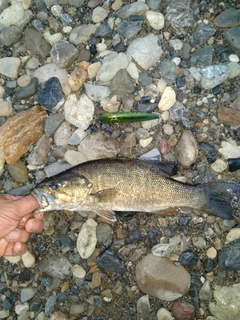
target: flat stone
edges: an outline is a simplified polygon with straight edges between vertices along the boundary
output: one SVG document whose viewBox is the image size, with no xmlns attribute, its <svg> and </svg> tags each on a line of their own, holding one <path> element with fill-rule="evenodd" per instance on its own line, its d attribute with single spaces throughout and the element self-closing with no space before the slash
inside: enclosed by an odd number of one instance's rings
<svg viewBox="0 0 240 320">
<path fill-rule="evenodd" d="M 42 136 L 37 142 L 34 148 L 30 153 L 27 158 L 28 164 L 35 166 L 43 165 L 48 163 L 48 154 L 50 151 L 50 143 L 49 139 L 46 135 L 42 135 Z"/>
<path fill-rule="evenodd" d="M 180 139 L 175 149 L 177 153 L 179 162 L 184 166 L 188 167 L 189 166 L 195 161 L 198 155 L 198 148 L 197 143 L 191 131 L 189 130 L 184 130 Z"/>
<path fill-rule="evenodd" d="M 36 77 L 33 77 L 28 85 L 25 86 L 21 88 L 16 91 L 16 97 L 19 99 L 27 99 L 31 97 L 37 92 L 38 88 L 39 81 L 38 80 Z"/>
<path fill-rule="evenodd" d="M 226 162 L 221 159 L 217 159 L 214 163 L 211 164 L 211 168 L 214 172 L 219 173 L 220 173 L 227 169 L 228 167 L 226 163 Z"/>
<path fill-rule="evenodd" d="M 201 68 L 202 77 L 201 80 L 202 87 L 205 89 L 211 89 L 224 82 L 228 77 L 230 73 L 230 69 L 228 66 L 224 65 L 210 65 L 212 66 L 208 66 Z"/>
<path fill-rule="evenodd" d="M 219 122 L 227 126 L 235 124 L 240 124 L 240 112 L 232 108 L 228 108 L 222 105 L 220 105 L 218 109 L 218 114 L 217 114 Z"/>
<path fill-rule="evenodd" d="M 8 27 L 12 25 L 16 25 L 18 23 L 23 19 L 24 15 L 24 10 L 20 2 L 14 2 L 13 4 L 2 11 L 0 17 L 0 23 L 6 27 Z"/>
<path fill-rule="evenodd" d="M 49 115 L 45 122 L 45 126 L 44 129 L 47 137 L 50 137 L 62 123 L 65 119 L 63 115 L 56 113 L 54 113 Z"/>
<path fill-rule="evenodd" d="M 44 122 L 47 117 L 47 113 L 39 106 L 35 106 L 28 110 L 20 112 L 6 120 L 4 124 L 0 128 L 0 134 L 1 138 L 0 145 L 4 153 L 4 157 L 8 163 L 12 164 L 16 162 L 22 155 L 26 153 L 34 142 L 38 140 L 44 131 Z"/>
<path fill-rule="evenodd" d="M 63 279 L 67 278 L 70 274 L 72 269 L 72 266 L 66 257 L 61 257 L 53 256 L 46 259 L 42 259 L 38 264 L 38 268 L 40 271 L 45 273 L 53 277 Z"/>
<path fill-rule="evenodd" d="M 22 259 L 23 263 L 26 268 L 30 268 L 34 266 L 35 262 L 35 257 L 28 251 L 27 251 L 22 255 Z"/>
<path fill-rule="evenodd" d="M 80 89 L 83 85 L 87 78 L 88 74 L 84 69 L 80 68 L 76 68 L 70 75 L 68 78 L 68 82 L 72 90 L 73 91 L 75 92 L 80 90 Z"/>
<path fill-rule="evenodd" d="M 92 20 L 94 24 L 95 22 L 95 24 L 103 21 L 108 15 L 107 9 L 106 11 L 103 7 L 98 6 L 98 7 L 95 8 L 92 12 Z"/>
<path fill-rule="evenodd" d="M 236 26 L 229 29 L 225 32 L 225 39 L 229 46 L 232 50 L 235 53 L 239 55 L 240 55 L 240 26 Z"/>
<path fill-rule="evenodd" d="M 97 266 L 102 270 L 105 272 L 113 272 L 123 274 L 126 270 L 122 260 L 115 251 L 111 249 L 108 249 L 104 251 L 97 257 Z"/>
<path fill-rule="evenodd" d="M 15 57 L 6 57 L 0 59 L 0 74 L 1 74 L 11 79 L 17 79 L 18 75 L 18 73 L 21 61 L 19 58 Z"/>
<path fill-rule="evenodd" d="M 36 288 L 28 287 L 26 288 L 22 288 L 21 291 L 21 302 L 25 302 L 33 298 L 37 291 L 37 289 Z"/>
<path fill-rule="evenodd" d="M 52 58 L 53 62 L 61 68 L 66 68 L 69 66 L 76 60 L 79 53 L 78 49 L 72 44 L 69 42 L 65 40 L 61 40 L 54 44 L 52 48 L 50 53 Z"/>
<path fill-rule="evenodd" d="M 165 111 L 170 109 L 175 103 L 176 101 L 176 95 L 175 91 L 171 87 L 167 86 L 164 91 L 159 102 L 158 107 L 161 111 Z"/>
<path fill-rule="evenodd" d="M 97 27 L 93 24 L 90 24 L 86 25 L 82 25 L 78 27 L 73 28 L 71 32 L 69 37 L 69 41 L 75 45 L 77 45 L 83 43 L 84 43 L 89 40 L 92 34 L 95 34 Z"/>
<path fill-rule="evenodd" d="M 124 6 L 119 10 L 116 13 L 116 14 L 120 19 L 125 20 L 123 19 L 127 19 L 132 15 L 141 15 L 145 14 L 148 9 L 149 9 L 147 5 L 145 3 L 138 1 L 131 4 L 128 4 Z"/>
<path fill-rule="evenodd" d="M 171 314 L 167 309 L 163 308 L 162 308 L 158 310 L 157 315 L 157 319 L 160 320 L 173 320 L 173 318 Z"/>
<path fill-rule="evenodd" d="M 171 261 L 167 258 L 163 258 L 155 256 L 152 254 L 148 254 L 137 264 L 136 269 L 136 279 L 139 289 L 145 293 L 158 298 L 162 300 L 168 301 L 172 301 L 181 297 L 188 292 L 190 285 L 190 275 L 182 265 L 177 266 Z"/>
<path fill-rule="evenodd" d="M 82 259 L 86 259 L 90 257 L 92 254 L 95 248 L 97 241 L 96 232 L 96 228 L 97 224 L 92 218 L 88 218 L 88 220 L 83 225 L 78 235 L 77 242 L 77 248 L 80 255 Z"/>
<path fill-rule="evenodd" d="M 146 17 L 151 27 L 155 30 L 159 30 L 163 28 L 164 26 L 164 17 L 162 13 L 160 12 L 152 11 L 150 10 L 146 12 Z"/>
<path fill-rule="evenodd" d="M 110 93 L 109 87 L 107 86 L 94 85 L 90 83 L 85 83 L 84 85 L 86 92 L 87 96 L 93 101 L 97 102 L 101 102 L 104 101 L 109 97 Z"/>
<path fill-rule="evenodd" d="M 0 101 L 0 116 L 7 116 L 7 117 L 11 115 L 12 113 L 12 103 L 10 101 L 6 100 L 7 101 Z"/>
<path fill-rule="evenodd" d="M 234 228 L 230 230 L 226 236 L 226 244 L 227 244 L 236 240 L 240 238 L 240 228 Z"/>
<path fill-rule="evenodd" d="M 21 31 L 18 27 L 14 26 L 8 26 L 10 27 L 5 28 L 1 31 L 0 38 L 0 40 L 3 45 L 7 47 L 10 47 L 19 41 L 21 37 Z"/>
<path fill-rule="evenodd" d="M 49 55 L 51 48 L 50 44 L 46 41 L 41 33 L 33 29 L 29 28 L 26 28 L 24 32 L 24 36 L 25 44 L 27 48 L 31 53 L 32 56 L 39 56 L 43 58 L 47 57 Z"/>
<path fill-rule="evenodd" d="M 123 69 L 120 69 L 113 78 L 112 80 L 109 88 L 111 93 L 114 95 L 118 95 L 123 94 L 133 93 L 135 89 L 134 83 L 132 79 L 127 71 Z"/>
<path fill-rule="evenodd" d="M 16 181 L 20 183 L 26 183 L 28 180 L 28 171 L 26 166 L 24 162 L 20 159 L 13 164 L 8 164 L 8 170 L 12 178 Z"/>
<path fill-rule="evenodd" d="M 214 20 L 215 25 L 219 27 L 225 27 L 227 28 L 236 26 L 240 25 L 240 11 L 239 11 L 234 8 L 230 8 L 228 9 L 227 9 L 218 15 Z"/>
</svg>

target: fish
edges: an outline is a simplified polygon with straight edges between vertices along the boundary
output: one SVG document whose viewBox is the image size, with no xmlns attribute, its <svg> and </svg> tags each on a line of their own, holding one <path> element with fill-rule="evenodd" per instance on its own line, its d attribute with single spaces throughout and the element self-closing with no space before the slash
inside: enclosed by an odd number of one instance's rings
<svg viewBox="0 0 240 320">
<path fill-rule="evenodd" d="M 52 177 L 46 179 L 41 182 L 33 189 L 32 193 L 38 201 L 40 207 L 36 210 L 44 212 L 54 210 L 87 211 L 93 211 L 111 221 L 116 221 L 115 211 L 147 212 L 165 215 L 165 212 L 172 214 L 179 209 L 190 208 L 226 219 L 231 220 L 234 214 L 233 205 L 239 197 L 239 184 L 236 182 L 212 182 L 195 185 L 180 182 L 171 178 L 168 173 L 156 165 L 156 161 L 152 166 L 150 161 L 146 161 L 131 159 L 115 159 L 104 159 L 94 160 L 82 163 Z"/>
</svg>

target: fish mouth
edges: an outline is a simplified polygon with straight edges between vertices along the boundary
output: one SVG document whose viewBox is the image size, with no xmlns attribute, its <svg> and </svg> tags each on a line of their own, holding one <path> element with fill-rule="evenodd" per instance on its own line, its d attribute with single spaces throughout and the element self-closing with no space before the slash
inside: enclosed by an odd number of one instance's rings
<svg viewBox="0 0 240 320">
<path fill-rule="evenodd" d="M 55 202 L 51 195 L 48 194 L 43 192 L 43 193 L 40 192 L 36 189 L 34 189 L 35 196 L 37 199 L 40 205 L 40 207 L 41 209 L 50 208 L 54 207 L 55 203 Z"/>
</svg>

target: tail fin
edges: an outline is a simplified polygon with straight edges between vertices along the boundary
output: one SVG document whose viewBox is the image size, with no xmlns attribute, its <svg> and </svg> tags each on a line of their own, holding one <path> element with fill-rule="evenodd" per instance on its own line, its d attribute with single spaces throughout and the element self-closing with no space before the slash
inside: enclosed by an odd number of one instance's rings
<svg viewBox="0 0 240 320">
<path fill-rule="evenodd" d="M 239 198 L 239 194 L 240 188 L 239 184 L 232 182 L 210 182 L 212 183 L 201 184 L 196 187 L 200 188 L 204 188 L 207 198 L 207 203 L 203 205 L 201 209 L 208 213 L 215 215 L 224 219 L 231 220 L 233 219 L 233 210 L 232 205 L 234 201 L 236 202 Z"/>
</svg>

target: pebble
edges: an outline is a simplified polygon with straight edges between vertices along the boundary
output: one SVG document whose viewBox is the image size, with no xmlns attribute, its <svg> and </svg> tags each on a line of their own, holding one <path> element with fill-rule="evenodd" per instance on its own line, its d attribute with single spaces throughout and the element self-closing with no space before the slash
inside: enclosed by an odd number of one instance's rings
<svg viewBox="0 0 240 320">
<path fill-rule="evenodd" d="M 175 104 L 176 100 L 176 94 L 173 88 L 169 86 L 167 86 L 163 92 L 163 93 L 159 102 L 158 107 L 161 111 L 166 111 L 168 110 Z"/>
<path fill-rule="evenodd" d="M 87 96 L 93 101 L 98 102 L 106 101 L 104 100 L 109 97 L 110 93 L 109 87 L 106 86 L 94 85 L 90 83 L 85 83 L 84 85 L 86 92 Z"/>
<path fill-rule="evenodd" d="M 70 274 L 72 270 L 72 266 L 66 257 L 62 257 L 52 256 L 47 259 L 43 259 L 38 263 L 38 267 L 39 271 L 43 272 L 51 276 L 56 278 L 63 279 L 67 278 Z"/>
<path fill-rule="evenodd" d="M 93 24 L 89 24 L 85 25 L 81 25 L 77 27 L 73 28 L 69 36 L 69 40 L 72 44 L 77 45 L 87 42 L 90 38 L 92 34 L 95 34 L 97 27 Z"/>
<path fill-rule="evenodd" d="M 12 103 L 9 101 L 0 101 L 0 116 L 4 116 L 6 117 L 11 115 L 12 113 Z"/>
<path fill-rule="evenodd" d="M 232 108 L 228 108 L 221 105 L 218 109 L 218 118 L 219 122 L 225 125 L 229 125 L 240 124 L 240 113 L 234 109 Z"/>
<path fill-rule="evenodd" d="M 10 47 L 19 41 L 21 37 L 21 31 L 18 27 L 14 26 L 10 26 L 3 29 L 2 30 L 0 34 L 0 40 L 3 45 L 7 47 Z"/>
<path fill-rule="evenodd" d="M 21 88 L 16 91 L 16 97 L 19 99 L 27 99 L 31 97 L 37 92 L 38 88 L 39 80 L 35 77 L 31 79 L 30 83 L 26 86 Z"/>
<path fill-rule="evenodd" d="M 164 17 L 162 13 L 160 12 L 152 11 L 150 10 L 146 12 L 146 18 L 148 21 L 151 27 L 155 30 L 161 30 L 164 26 Z"/>
<path fill-rule="evenodd" d="M 6 27 L 8 27 L 12 25 L 16 25 L 18 23 L 23 19 L 24 15 L 24 10 L 21 3 L 15 1 L 13 4 L 2 11 L 0 17 L 0 23 Z"/>
<path fill-rule="evenodd" d="M 239 21 L 240 17 L 240 15 L 239 11 L 232 7 L 230 7 L 215 17 L 214 22 L 216 26 L 223 28 L 227 28 L 240 25 Z"/>
<path fill-rule="evenodd" d="M 219 253 L 219 265 L 222 267 L 232 270 L 239 270 L 240 268 L 239 258 L 240 254 L 240 241 L 238 240 L 233 243 L 231 243 L 228 245 L 222 248 L 222 249 Z"/>
<path fill-rule="evenodd" d="M 113 78 L 109 87 L 111 94 L 115 95 L 119 95 L 124 94 L 133 93 L 135 89 L 134 83 L 132 79 L 127 71 L 123 69 L 120 69 Z"/>
<path fill-rule="evenodd" d="M 173 320 L 173 318 L 171 314 L 167 309 L 163 308 L 162 308 L 158 310 L 157 315 L 157 320 Z"/>
<path fill-rule="evenodd" d="M 229 29 L 225 32 L 225 39 L 229 46 L 232 50 L 232 51 L 238 55 L 240 54 L 240 26 L 236 26 Z"/>
<path fill-rule="evenodd" d="M 54 142 L 56 145 L 57 146 L 66 146 L 68 145 L 68 141 L 71 136 L 72 132 L 71 126 L 69 122 L 65 121 L 58 127 L 59 128 L 55 131 L 54 136 Z"/>
<path fill-rule="evenodd" d="M 73 274 L 74 277 L 82 279 L 86 276 L 86 272 L 83 268 L 82 266 L 78 265 L 74 265 L 72 270 Z"/>
<path fill-rule="evenodd" d="M 228 77 L 230 73 L 230 69 L 228 66 L 224 65 L 210 65 L 212 66 L 208 66 L 201 68 L 201 72 L 202 76 L 201 81 L 202 87 L 205 89 L 211 89 L 224 82 Z"/>
<path fill-rule="evenodd" d="M 165 19 L 175 28 L 180 28 L 189 27 L 193 25 L 194 25 L 196 17 L 195 18 L 194 11 L 189 7 L 191 6 L 189 2 L 185 1 L 184 3 L 171 1 L 167 6 L 166 8 L 166 12 Z"/>
<path fill-rule="evenodd" d="M 141 147 L 145 148 L 146 147 L 151 143 L 153 138 L 151 137 L 145 139 L 141 139 L 140 138 L 139 143 L 141 146 Z"/>
<path fill-rule="evenodd" d="M 108 15 L 107 9 L 106 11 L 103 7 L 98 6 L 98 7 L 95 8 L 92 13 L 92 19 L 93 23 L 95 23 L 96 24 L 101 22 L 105 20 L 105 19 Z"/>
<path fill-rule="evenodd" d="M 97 241 L 96 232 L 96 228 L 97 224 L 92 218 L 88 218 L 88 219 L 83 225 L 78 235 L 77 242 L 77 249 L 81 257 L 81 258 L 85 259 L 89 258 L 92 254 L 95 248 Z"/>
<path fill-rule="evenodd" d="M 226 236 L 226 244 L 227 244 L 236 240 L 240 238 L 240 228 L 234 228 L 230 230 Z"/>
<path fill-rule="evenodd" d="M 194 315 L 195 311 L 195 307 L 193 305 L 186 302 L 175 302 L 174 301 L 172 309 L 173 308 L 172 314 L 178 319 L 185 319 L 193 315 Z"/>
<path fill-rule="evenodd" d="M 149 297 L 148 295 L 144 295 L 140 297 L 137 302 L 137 309 L 138 317 L 143 320 L 148 320 L 150 317 L 150 306 Z"/>
<path fill-rule="evenodd" d="M 20 298 L 22 303 L 23 301 L 23 303 L 27 301 L 28 301 L 34 297 L 37 291 L 37 289 L 32 287 L 26 287 L 28 288 L 24 288 L 20 289 Z"/>
<path fill-rule="evenodd" d="M 199 299 L 202 300 L 210 300 L 212 299 L 212 295 L 211 284 L 209 280 L 206 280 L 201 288 L 199 292 Z"/>
<path fill-rule="evenodd" d="M 197 263 L 198 260 L 196 254 L 190 249 L 183 251 L 180 255 L 178 260 L 182 265 L 187 266 L 193 265 Z"/>
<path fill-rule="evenodd" d="M 203 150 L 206 154 L 206 156 L 208 163 L 212 164 L 215 163 L 218 158 L 218 155 L 216 150 L 214 146 L 207 142 L 205 143 L 203 142 L 199 144 L 199 149 Z"/>
<path fill-rule="evenodd" d="M 65 118 L 64 117 L 63 115 L 56 113 L 49 115 L 45 122 L 44 130 L 47 137 L 50 137 L 63 122 Z"/>
<path fill-rule="evenodd" d="M 194 237 L 193 236 L 192 241 L 193 244 L 196 248 L 201 249 L 205 248 L 206 244 L 206 242 L 204 238 L 202 237 Z"/>
<path fill-rule="evenodd" d="M 149 9 L 147 5 L 145 3 L 138 1 L 124 6 L 119 10 L 116 13 L 116 14 L 120 19 L 125 20 L 123 19 L 127 19 L 132 15 L 140 15 L 145 14 L 148 9 Z"/>
<path fill-rule="evenodd" d="M 184 166 L 188 167 L 189 166 L 195 161 L 198 155 L 198 148 L 197 143 L 191 131 L 189 130 L 184 130 L 179 141 L 176 146 L 175 150 L 176 150 L 179 162 Z"/>
<path fill-rule="evenodd" d="M 123 262 L 115 251 L 111 249 L 108 249 L 104 251 L 97 257 L 97 265 L 102 271 L 107 272 L 113 272 L 121 274 L 125 273 L 126 269 L 123 263 Z"/>
<path fill-rule="evenodd" d="M 45 305 L 45 312 L 46 316 L 49 316 L 52 312 L 54 308 L 55 302 L 56 304 L 57 299 L 56 295 L 52 295 L 49 297 L 48 298 Z"/>
<path fill-rule="evenodd" d="M 61 68 L 66 68 L 73 63 L 76 59 L 79 53 L 77 49 L 74 45 L 69 42 L 65 40 L 61 40 L 61 41 L 56 42 L 52 47 L 50 54 L 51 54 L 52 61 Z"/>
<path fill-rule="evenodd" d="M 6 57 L 0 59 L 0 74 L 1 74 L 11 79 L 17 79 L 20 65 L 21 60 L 19 58 L 15 57 Z"/>
<path fill-rule="evenodd" d="M 211 164 L 211 168 L 214 172 L 219 173 L 220 173 L 227 169 L 228 167 L 227 163 L 221 159 L 217 159 L 214 163 Z"/>
<path fill-rule="evenodd" d="M 48 162 L 48 155 L 50 151 L 50 142 L 47 136 L 46 135 L 42 135 L 42 136 L 37 142 L 33 149 L 29 154 L 27 158 L 27 161 L 29 165 L 33 166 L 37 166 L 45 164 L 49 163 Z"/>
<path fill-rule="evenodd" d="M 228 63 L 228 66 L 230 69 L 229 79 L 235 78 L 239 76 L 240 74 L 240 66 L 238 62 L 232 62 Z"/>
<path fill-rule="evenodd" d="M 230 141 L 222 141 L 221 146 L 218 151 L 223 155 L 224 159 L 232 158 L 236 158 L 240 157 L 240 147 L 238 146 L 237 145 L 236 141 L 232 140 L 228 140 Z"/>
<path fill-rule="evenodd" d="M 24 34 L 25 45 L 30 52 L 32 56 L 39 56 L 42 58 L 44 58 L 48 56 L 50 52 L 51 48 L 50 44 L 44 39 L 42 34 L 35 30 L 31 28 L 27 28 L 29 29 L 25 29 Z"/>
<path fill-rule="evenodd" d="M 45 82 L 40 84 L 39 86 L 38 93 L 36 99 L 41 105 L 42 106 L 48 110 L 53 111 L 57 111 L 63 104 L 65 99 L 62 90 L 61 84 L 58 78 L 56 77 L 52 77 Z"/>
<path fill-rule="evenodd" d="M 69 99 L 65 102 L 64 107 L 65 119 L 70 123 L 74 125 L 80 129 L 81 130 L 86 130 L 89 126 L 93 118 L 94 110 L 94 105 L 92 101 L 86 94 L 82 94 L 78 100 L 75 94 L 71 94 L 68 98 Z"/>
<path fill-rule="evenodd" d="M 175 266 L 173 262 L 166 258 L 157 257 L 152 254 L 147 254 L 141 261 L 137 263 L 136 270 L 136 279 L 139 289 L 145 293 L 158 298 L 168 301 L 172 301 L 181 297 L 186 294 L 190 286 L 190 276 L 183 266 Z"/>
</svg>

